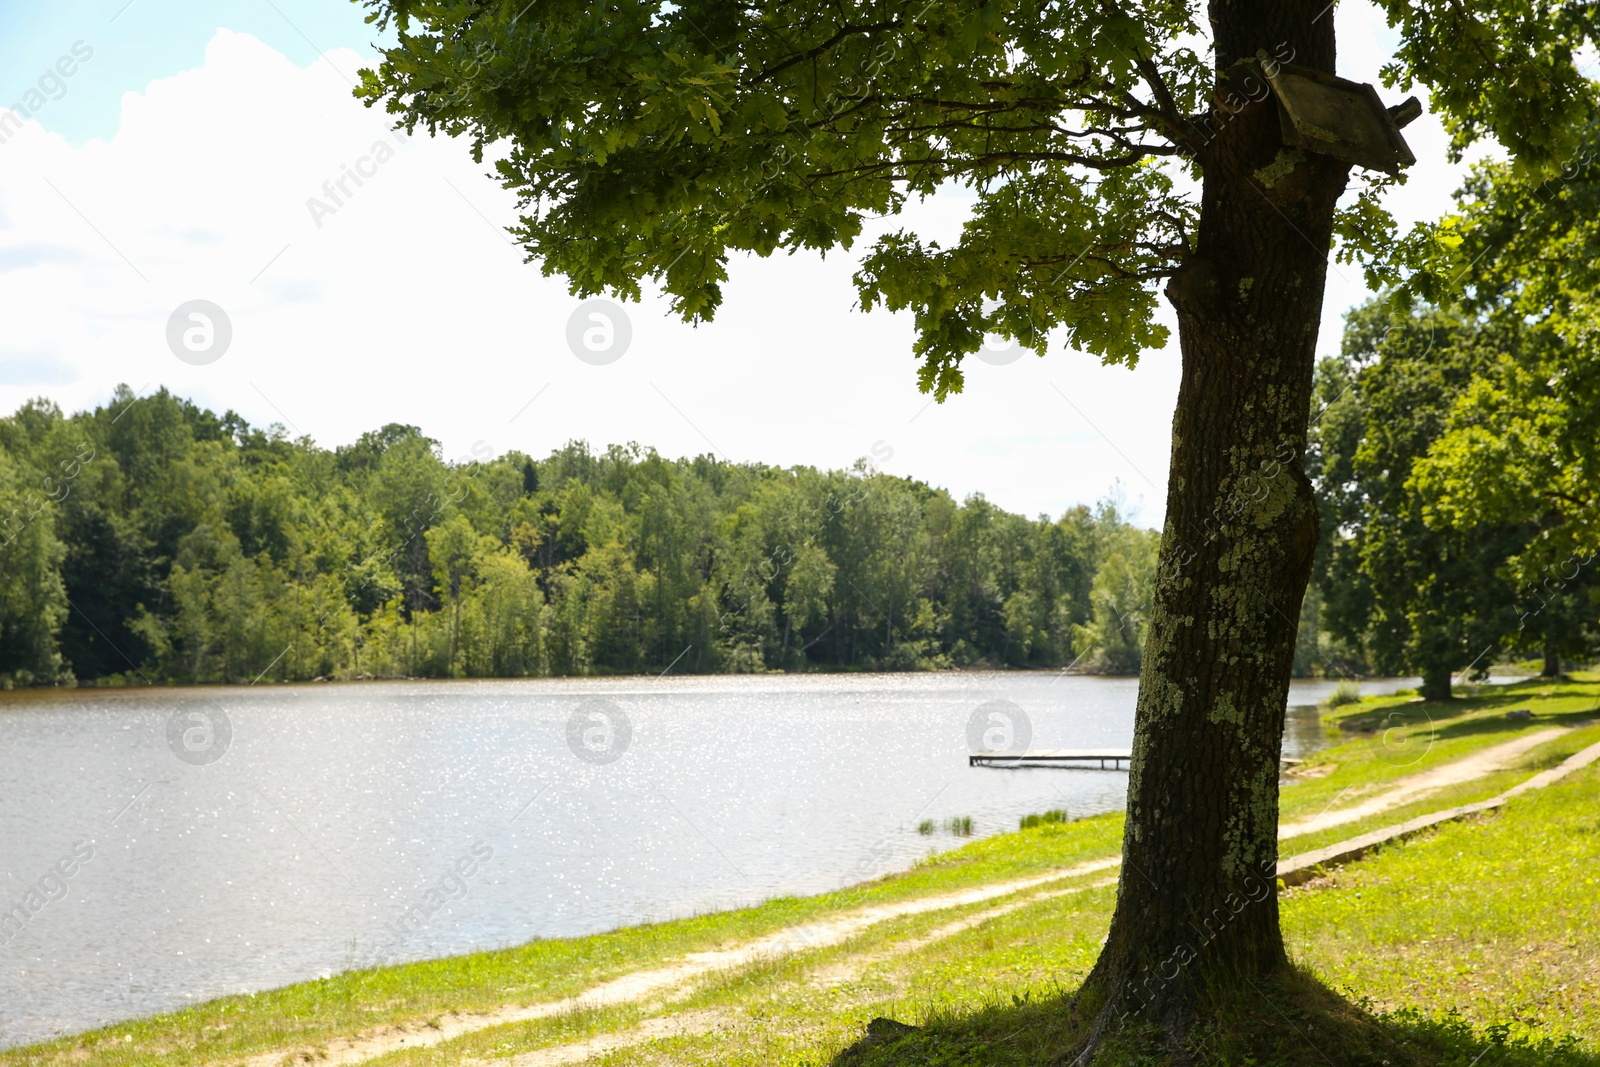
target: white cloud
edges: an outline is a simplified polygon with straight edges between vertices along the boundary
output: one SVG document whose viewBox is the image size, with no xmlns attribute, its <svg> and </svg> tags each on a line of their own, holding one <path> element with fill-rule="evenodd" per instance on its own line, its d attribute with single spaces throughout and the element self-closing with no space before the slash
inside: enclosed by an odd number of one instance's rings
<svg viewBox="0 0 1600 1067">
<path fill-rule="evenodd" d="M 352 99 L 349 79 L 369 58 L 344 49 L 301 69 L 255 38 L 219 29 L 201 66 L 124 95 L 116 136 L 75 148 L 31 122 L 0 148 L 0 247 L 7 353 L 29 356 L 12 376 L 0 361 L 0 411 L 44 391 L 70 410 L 104 401 L 114 384 L 169 388 L 215 409 L 234 408 L 256 423 L 280 421 L 331 446 L 390 421 L 418 424 L 458 457 L 478 442 L 540 454 L 574 436 L 599 444 L 635 440 L 674 456 L 716 450 L 736 460 L 844 466 L 882 442 L 894 451 L 883 467 L 965 493 L 981 490 L 1004 507 L 1035 514 L 1094 500 L 1119 480 L 1150 523 L 1161 515 L 1178 363 L 1174 349 L 1147 354 L 1133 372 L 1066 351 L 996 367 L 969 360 L 968 393 L 938 407 L 916 391 L 910 316 L 854 311 L 853 254 L 737 260 L 717 322 L 693 329 L 672 318 L 659 297 L 628 307 L 634 335 L 626 356 L 607 367 L 582 363 L 566 348 L 567 321 L 578 301 L 523 258 L 500 229 L 515 218 L 514 199 L 472 162 L 465 145 L 391 133 L 385 115 Z M 230 315 L 234 339 L 223 358 L 202 367 L 179 361 L 166 346 L 167 318 L 180 303 L 212 300 Z M 954 194 L 916 207 L 915 221 L 953 229 L 965 208 Z M 33 364 L 41 352 L 58 355 L 65 365 L 52 382 Z M 1330 319 L 1361 292 L 1330 291 Z"/>
</svg>

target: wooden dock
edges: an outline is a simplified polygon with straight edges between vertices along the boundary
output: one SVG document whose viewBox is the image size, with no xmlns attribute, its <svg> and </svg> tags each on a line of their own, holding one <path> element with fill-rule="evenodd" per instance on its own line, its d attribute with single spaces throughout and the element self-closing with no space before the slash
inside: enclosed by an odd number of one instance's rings
<svg viewBox="0 0 1600 1067">
<path fill-rule="evenodd" d="M 969 766 L 1011 767 L 1026 766 L 1054 766 L 1075 769 L 1126 769 L 1131 762 L 1131 751 L 1126 749 L 1033 749 L 1020 753 L 990 753 L 969 755 Z"/>
</svg>

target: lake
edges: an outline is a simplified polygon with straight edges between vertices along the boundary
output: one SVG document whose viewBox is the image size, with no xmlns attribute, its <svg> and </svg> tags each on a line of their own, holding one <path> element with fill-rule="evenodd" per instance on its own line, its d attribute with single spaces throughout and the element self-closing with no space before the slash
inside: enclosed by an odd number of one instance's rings
<svg viewBox="0 0 1600 1067">
<path fill-rule="evenodd" d="M 0 908 L 22 907 L 0 926 L 0 1048 L 376 962 L 448 955 L 835 889 L 905 867 L 930 851 L 963 843 L 949 832 L 918 833 L 919 822 L 970 816 L 978 836 L 1015 829 L 1021 815 L 1063 807 L 1075 818 L 1122 807 L 1126 771 L 968 768 L 969 738 L 997 728 L 990 712 L 1004 709 L 1006 738 L 1037 747 L 1125 747 L 1130 745 L 1137 681 L 1039 673 L 974 673 L 414 682 L 138 690 L 73 690 L 0 694 Z M 1296 681 L 1284 754 L 1304 755 L 1322 743 L 1313 706 L 1334 683 Z M 1389 692 L 1412 681 L 1364 682 L 1364 692 Z"/>
</svg>

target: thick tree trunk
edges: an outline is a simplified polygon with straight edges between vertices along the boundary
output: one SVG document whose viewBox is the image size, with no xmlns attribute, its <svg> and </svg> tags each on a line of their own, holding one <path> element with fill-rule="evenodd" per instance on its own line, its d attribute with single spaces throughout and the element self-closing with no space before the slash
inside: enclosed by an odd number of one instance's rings
<svg viewBox="0 0 1600 1067">
<path fill-rule="evenodd" d="M 1084 991 L 1103 1000 L 1094 1034 L 1129 1022 L 1152 1023 L 1177 1036 L 1188 1026 L 1202 991 L 1255 981 L 1285 965 L 1276 900 L 1278 777 L 1285 709 L 1298 620 L 1317 536 L 1316 504 L 1302 462 L 1334 207 L 1349 175 L 1344 163 L 1283 149 L 1275 100 L 1268 94 L 1231 117 L 1224 115 L 1201 156 L 1205 180 L 1197 245 L 1166 291 L 1178 314 L 1183 370 L 1176 412 L 1160 569 L 1142 666 L 1118 899 L 1108 940 Z M 1334 65 L 1333 21 L 1325 2 L 1212 2 L 1219 80 L 1237 87 L 1249 71 L 1234 65 L 1258 52 L 1329 71 Z"/>
<path fill-rule="evenodd" d="M 1444 702 L 1452 699 L 1452 673 L 1448 667 L 1430 667 L 1424 671 L 1422 684 L 1419 691 L 1424 700 L 1434 702 Z"/>
<path fill-rule="evenodd" d="M 1560 662 L 1560 657 L 1553 646 L 1547 644 L 1543 651 L 1543 667 L 1541 676 L 1548 678 L 1558 677 L 1561 673 Z"/>
</svg>

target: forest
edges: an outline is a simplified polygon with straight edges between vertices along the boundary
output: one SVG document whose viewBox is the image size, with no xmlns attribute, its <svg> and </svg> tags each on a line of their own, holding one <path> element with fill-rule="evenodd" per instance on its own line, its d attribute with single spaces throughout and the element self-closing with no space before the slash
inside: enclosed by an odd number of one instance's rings
<svg viewBox="0 0 1600 1067">
<path fill-rule="evenodd" d="M 208 411 L 163 390 L 140 398 L 122 386 L 106 406 L 67 417 L 48 401 L 34 401 L 0 423 L 0 503 L 5 583 L 0 596 L 0 677 L 9 685 L 284 681 L 378 677 L 472 677 L 835 669 L 901 670 L 991 666 L 1137 671 L 1158 535 L 1127 523 L 1113 502 L 1072 509 L 1056 521 L 1011 515 L 976 495 L 958 503 L 942 490 L 877 472 L 862 460 L 849 472 L 732 464 L 708 455 L 673 461 L 637 444 L 596 451 L 575 441 L 541 459 L 515 453 L 451 463 L 419 428 L 392 424 L 332 450 Z"/>
<path fill-rule="evenodd" d="M 0 686 L 285 681 L 320 679 L 975 668 L 1056 668 L 1137 674 L 1157 568 L 1158 533 L 1129 523 L 1114 498 L 1031 519 L 858 463 L 842 472 L 729 463 L 710 455 L 674 460 L 635 444 L 598 451 L 575 441 L 541 459 L 517 453 L 450 462 L 420 428 L 392 424 L 332 450 L 202 409 L 164 390 L 140 398 L 122 386 L 105 406 L 69 416 L 40 399 L 0 422 Z M 1317 562 L 1297 627 L 1296 675 L 1420 674 L 1430 695 L 1447 700 L 1452 672 L 1480 673 L 1502 659 L 1537 659 L 1548 675 L 1595 655 L 1600 604 L 1588 470 L 1596 436 L 1573 412 L 1589 402 L 1587 362 L 1565 362 L 1559 336 L 1494 317 L 1378 299 L 1349 313 L 1341 354 L 1318 365 L 1305 464 L 1321 509 Z M 1270 485 L 1266 476 L 1243 498 L 1218 505 L 1218 524 Z"/>
</svg>

